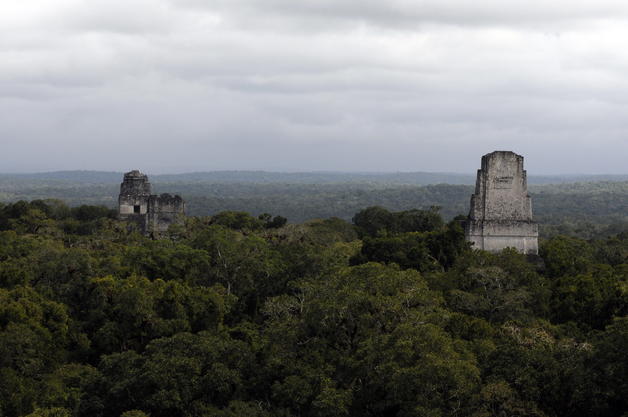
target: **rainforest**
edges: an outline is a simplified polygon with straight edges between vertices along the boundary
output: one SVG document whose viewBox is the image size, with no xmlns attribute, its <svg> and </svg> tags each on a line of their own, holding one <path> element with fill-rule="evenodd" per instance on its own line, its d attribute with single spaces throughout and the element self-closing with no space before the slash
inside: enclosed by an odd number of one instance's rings
<svg viewBox="0 0 628 417">
<path fill-rule="evenodd" d="M 276 215 L 226 211 L 209 216 L 188 217 L 184 226 L 173 225 L 162 239 L 150 239 L 117 219 L 117 212 L 106 207 L 86 205 L 71 207 L 59 200 L 35 200 L 0 204 L 0 415 L 4 417 L 141 416 L 291 417 L 358 416 L 620 416 L 628 410 L 628 233 L 623 232 L 587 239 L 556 233 L 541 240 L 539 257 L 527 257 L 507 248 L 498 254 L 472 250 L 464 239 L 462 216 L 444 219 L 438 207 L 394 211 L 375 206 L 357 211 L 350 222 L 336 217 L 294 223 Z"/>
</svg>

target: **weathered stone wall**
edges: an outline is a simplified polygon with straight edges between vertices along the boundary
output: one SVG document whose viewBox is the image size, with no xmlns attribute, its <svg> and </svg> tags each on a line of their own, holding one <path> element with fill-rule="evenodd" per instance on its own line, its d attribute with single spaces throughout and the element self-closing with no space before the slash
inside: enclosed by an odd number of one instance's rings
<svg viewBox="0 0 628 417">
<path fill-rule="evenodd" d="M 185 204 L 183 199 L 179 195 L 161 194 L 160 196 L 152 195 L 149 201 L 149 228 L 152 233 L 161 233 L 166 232 L 171 224 L 180 224 L 183 222 L 185 214 Z"/>
<path fill-rule="evenodd" d="M 474 248 L 492 251 L 498 251 L 508 247 L 512 247 L 525 254 L 538 254 L 538 225 L 532 221 L 532 212 L 531 199 L 527 192 L 527 175 L 523 167 L 523 157 L 512 152 L 506 151 L 497 151 L 483 156 L 481 168 L 478 172 L 475 192 L 471 198 L 471 206 L 465 232 L 467 240 L 473 243 Z"/>
<path fill-rule="evenodd" d="M 119 213 L 121 218 L 126 219 L 130 216 L 143 215 L 148 212 L 148 203 L 151 193 L 151 186 L 146 175 L 136 170 L 125 174 L 120 188 L 119 203 Z"/>
<path fill-rule="evenodd" d="M 181 197 L 168 194 L 156 195 L 151 194 L 151 186 L 146 175 L 136 170 L 125 174 L 120 190 L 119 201 L 119 215 L 121 219 L 134 223 L 143 234 L 157 236 L 161 233 L 166 232 L 171 224 L 179 224 L 184 221 L 185 213 L 185 203 Z"/>
</svg>

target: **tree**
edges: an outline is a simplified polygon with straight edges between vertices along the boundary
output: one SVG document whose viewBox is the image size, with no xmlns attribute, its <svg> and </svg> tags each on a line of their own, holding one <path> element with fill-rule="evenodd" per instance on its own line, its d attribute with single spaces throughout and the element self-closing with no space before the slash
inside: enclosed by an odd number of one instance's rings
<svg viewBox="0 0 628 417">
<path fill-rule="evenodd" d="M 33 412 L 27 415 L 26 417 L 71 417 L 70 411 L 64 408 L 54 407 L 56 408 L 48 408 L 44 409 L 40 408 L 37 409 Z"/>
<path fill-rule="evenodd" d="M 68 344 L 68 317 L 65 306 L 46 299 L 29 287 L 17 287 L 11 290 L 0 289 L 0 410 L 4 415 L 11 416 L 25 415 L 32 411 L 41 388 L 41 376 L 52 371 L 65 357 Z"/>
<path fill-rule="evenodd" d="M 574 275 L 566 275 L 554 280 L 552 287 L 553 292 L 551 302 L 554 321 L 560 323 L 571 321 L 577 322 L 580 326 L 601 329 L 610 322 L 614 316 L 626 312 L 628 305 L 628 294 L 622 294 L 622 278 L 616 275 L 610 266 L 596 266 L 590 268 L 588 273 Z"/>
<path fill-rule="evenodd" d="M 456 343 L 438 324 L 440 298 L 429 290 L 421 275 L 412 269 L 405 271 L 375 263 L 340 269 L 325 277 L 308 279 L 296 283 L 295 296 L 270 299 L 263 309 L 269 318 L 266 329 L 272 347 L 268 373 L 284 375 L 273 387 L 277 404 L 289 408 L 294 414 L 317 415 L 409 415 L 413 413 L 434 414 L 442 410 L 453 412 L 469 398 L 479 380 L 479 374 L 471 354 Z"/>
<path fill-rule="evenodd" d="M 394 218 L 393 214 L 383 207 L 377 206 L 373 206 L 356 213 L 352 220 L 360 232 L 361 236 L 376 236 L 380 235 L 386 231 L 392 229 Z"/>
<path fill-rule="evenodd" d="M 360 258 L 354 258 L 354 263 L 361 261 L 371 261 L 385 263 L 394 263 L 405 269 L 411 268 L 420 271 L 438 270 L 440 266 L 436 260 L 432 257 L 428 248 L 425 234 L 421 233 L 407 233 L 388 237 L 379 237 L 375 238 L 365 237 L 364 239 Z"/>
<path fill-rule="evenodd" d="M 437 230 L 443 227 L 443 221 L 439 213 L 439 208 L 434 206 L 429 210 L 419 210 L 415 209 L 398 212 L 391 212 L 384 208 L 379 206 L 373 206 L 356 213 L 353 218 L 353 222 L 357 227 L 362 237 L 367 236 L 376 237 L 390 234 L 416 232 L 428 232 Z"/>
<path fill-rule="evenodd" d="M 598 391 L 594 393 L 594 408 L 591 415 L 608 416 L 622 415 L 628 408 L 628 381 L 626 377 L 628 373 L 628 357 L 625 351 L 625 346 L 628 346 L 628 317 L 616 317 L 613 322 L 602 332 L 598 336 L 594 346 L 594 364 L 596 384 L 594 386 Z"/>
<path fill-rule="evenodd" d="M 563 236 L 557 236 L 541 244 L 539 252 L 545 263 L 548 276 L 553 278 L 567 275 L 575 275 L 585 273 L 588 267 L 593 264 L 593 251 L 586 241 L 575 238 Z"/>
<path fill-rule="evenodd" d="M 199 334 L 181 333 L 171 337 L 154 340 L 147 346 L 145 354 L 141 356 L 131 351 L 104 357 L 100 369 L 107 378 L 108 385 L 104 390 L 108 395 L 106 402 L 115 410 L 126 410 L 137 408 L 144 410 L 153 417 L 165 417 L 195 415 L 208 407 L 224 408 L 243 390 L 245 381 L 243 375 L 251 365 L 253 358 L 252 353 L 246 343 L 231 339 L 226 333 L 200 332 Z"/>
</svg>

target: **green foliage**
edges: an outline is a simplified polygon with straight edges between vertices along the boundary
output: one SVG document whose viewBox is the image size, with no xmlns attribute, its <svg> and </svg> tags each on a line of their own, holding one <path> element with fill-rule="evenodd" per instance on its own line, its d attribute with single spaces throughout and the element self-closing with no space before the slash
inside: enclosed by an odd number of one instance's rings
<svg viewBox="0 0 628 417">
<path fill-rule="evenodd" d="M 109 218 L 113 219 L 117 217 L 117 211 L 112 209 L 107 208 L 102 206 L 96 206 L 82 205 L 78 207 L 73 207 L 71 210 L 71 217 L 77 220 L 82 222 L 91 221 L 103 218 Z"/>
<path fill-rule="evenodd" d="M 606 416 L 618 415 L 628 409 L 628 381 L 626 377 L 628 373 L 628 357 L 624 349 L 628 344 L 628 317 L 616 317 L 611 324 L 599 335 L 595 347 L 593 363 L 595 367 L 594 377 L 597 383 L 592 387 L 598 396 L 594 405 L 594 414 Z"/>
<path fill-rule="evenodd" d="M 287 223 L 287 218 L 280 216 L 276 216 L 273 218 L 269 213 L 263 213 L 258 216 L 258 219 L 263 222 L 264 227 L 270 229 L 276 229 L 285 226 Z"/>
<path fill-rule="evenodd" d="M 45 370 L 52 369 L 57 362 L 63 358 L 64 350 L 68 336 L 68 323 L 69 319 L 64 305 L 46 299 L 30 287 L 18 287 L 12 290 L 0 289 L 0 338 L 3 342 L 0 346 L 0 367 L 13 369 L 24 375 L 36 375 Z"/>
<path fill-rule="evenodd" d="M 545 279 L 536 272 L 533 265 L 526 261 L 526 257 L 511 249 L 507 249 L 498 254 L 467 252 L 465 256 L 461 257 L 439 285 L 444 289 L 449 306 L 454 310 L 482 318 L 491 322 L 504 322 L 510 320 L 528 321 L 536 317 L 546 317 L 549 313 L 549 299 L 551 294 Z"/>
<path fill-rule="evenodd" d="M 421 271 L 427 271 L 438 269 L 438 263 L 431 255 L 426 242 L 425 235 L 420 233 L 404 233 L 406 234 L 389 237 L 372 238 L 366 237 L 363 241 L 363 245 L 361 251 L 361 257 L 366 261 L 373 261 L 385 263 L 394 263 L 405 269 L 411 268 Z M 356 261 L 361 260 L 357 257 Z"/>
<path fill-rule="evenodd" d="M 592 273 L 561 277 L 553 282 L 553 296 L 551 302 L 554 320 L 559 323 L 572 321 L 584 325 L 600 329 L 610 322 L 613 317 L 625 311 L 628 300 L 627 294 L 622 294 L 622 282 L 619 277 L 614 274 L 612 268 L 598 268 Z"/>
<path fill-rule="evenodd" d="M 401 212 L 390 212 L 380 207 L 370 207 L 358 213 L 354 218 L 354 222 L 363 237 L 363 243 L 360 254 L 355 256 L 351 261 L 355 264 L 371 261 L 386 263 L 394 263 L 403 268 L 412 268 L 422 272 L 438 270 L 451 267 L 457 258 L 468 249 L 468 245 L 465 241 L 461 222 L 456 219 L 445 226 L 436 207 L 429 211 L 413 210 Z"/>
<path fill-rule="evenodd" d="M 576 274 L 585 271 L 585 268 L 593 263 L 593 249 L 585 240 L 564 236 L 557 236 L 543 243 L 540 248 L 539 252 L 545 263 L 549 277 L 557 277 Z"/>
<path fill-rule="evenodd" d="M 54 407 L 56 408 L 49 408 L 43 409 L 39 408 L 25 417 L 71 417 L 70 411 L 64 408 Z"/>
<path fill-rule="evenodd" d="M 272 388 L 279 399 L 295 413 L 312 410 L 308 415 L 368 415 L 370 410 L 385 413 L 395 409 L 405 415 L 417 409 L 434 411 L 438 407 L 448 407 L 469 396 L 479 375 L 474 363 L 439 325 L 441 299 L 431 292 L 417 271 L 404 271 L 374 263 L 363 265 L 341 269 L 323 279 L 307 280 L 297 285 L 295 296 L 288 298 L 284 296 L 272 299 L 266 304 L 265 312 L 270 319 L 268 330 L 276 350 L 270 360 L 285 377 Z"/>
<path fill-rule="evenodd" d="M 211 220 L 211 224 L 214 224 L 237 230 L 259 230 L 263 228 L 264 222 L 262 219 L 254 217 L 245 212 L 225 211 L 212 216 Z"/>
<path fill-rule="evenodd" d="M 147 414 L 140 410 L 130 410 L 121 414 L 120 417 L 149 417 Z"/>
<path fill-rule="evenodd" d="M 384 208 L 377 206 L 373 206 L 358 212 L 353 218 L 353 222 L 358 228 L 362 236 L 369 236 L 373 237 L 383 235 L 410 232 L 427 232 L 439 229 L 443 226 L 443 222 L 438 212 L 439 208 L 433 206 L 429 211 L 417 210 L 415 209 L 406 211 L 396 212 L 391 212 Z"/>
<path fill-rule="evenodd" d="M 195 415 L 204 408 L 204 404 L 212 404 L 220 407 L 228 405 L 231 398 L 244 388 L 244 380 L 243 369 L 249 367 L 253 357 L 246 343 L 232 339 L 226 333 L 216 334 L 208 332 L 193 334 L 183 332 L 168 338 L 156 339 L 148 345 L 143 355 L 128 351 L 103 357 L 100 368 L 107 381 L 106 391 L 108 395 L 105 401 L 115 410 L 123 410 L 138 406 L 153 416 Z"/>
<path fill-rule="evenodd" d="M 258 231 L 265 228 L 268 229 L 276 229 L 282 227 L 287 223 L 287 218 L 280 216 L 273 217 L 267 213 L 262 213 L 256 218 L 245 212 L 235 211 L 223 211 L 211 217 L 210 224 L 214 224 L 226 227 L 231 229 L 243 231 Z"/>
<path fill-rule="evenodd" d="M 233 303 L 233 299 L 224 293 L 224 289 L 219 286 L 213 287 L 192 287 L 177 281 L 164 281 L 160 279 L 153 281 L 143 278 L 132 276 L 127 279 L 121 280 L 110 277 L 91 279 L 84 291 L 86 295 L 82 308 L 92 313 L 81 325 L 90 339 L 93 347 L 99 354 L 124 351 L 132 349 L 141 351 L 153 339 L 187 331 L 216 330 L 222 326 L 223 320 Z"/>
<path fill-rule="evenodd" d="M 48 300 L 29 287 L 17 287 L 11 290 L 0 289 L 0 411 L 5 415 L 21 415 L 29 413 L 37 398 L 41 384 L 40 378 L 60 365 L 66 356 L 69 339 L 69 319 L 65 306 Z"/>
<path fill-rule="evenodd" d="M 193 218 L 161 240 L 152 240 L 131 231 L 103 207 L 70 208 L 60 201 L 39 201 L 0 204 L 0 417 L 142 417 L 214 416 L 219 417 L 411 416 L 468 417 L 501 416 L 620 416 L 628 407 L 626 347 L 628 343 L 628 235 L 620 233 L 592 241 L 561 235 L 542 242 L 541 259 L 532 261 L 510 249 L 496 254 L 469 250 L 458 218 L 445 225 L 436 209 L 395 212 L 375 206 L 356 213 L 354 225 L 338 217 L 287 225 L 281 217 L 227 211 L 210 218 Z"/>
</svg>

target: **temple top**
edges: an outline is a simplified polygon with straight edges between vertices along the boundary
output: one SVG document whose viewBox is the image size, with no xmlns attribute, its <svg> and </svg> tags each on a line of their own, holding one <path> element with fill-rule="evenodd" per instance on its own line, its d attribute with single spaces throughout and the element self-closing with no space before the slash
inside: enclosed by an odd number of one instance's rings
<svg viewBox="0 0 628 417">
<path fill-rule="evenodd" d="M 167 194 L 153 195 L 152 188 L 147 176 L 138 170 L 133 170 L 124 174 L 123 181 L 120 186 L 119 205 L 119 218 L 136 224 L 142 233 L 156 237 L 167 231 L 171 224 L 183 224 L 185 215 L 185 202 L 180 196 Z"/>
<path fill-rule="evenodd" d="M 531 200 L 527 190 L 527 172 L 523 169 L 524 157 L 509 151 L 496 151 L 482 156 L 481 168 L 478 172 L 477 176 L 475 192 L 472 197 L 469 217 L 474 220 L 509 220 L 532 221 L 532 211 Z"/>
<path fill-rule="evenodd" d="M 139 170 L 133 170 L 124 174 L 124 179 L 141 178 L 147 178 L 146 174 L 141 173 Z"/>
<path fill-rule="evenodd" d="M 496 252 L 508 247 L 512 247 L 525 254 L 536 255 L 538 251 L 538 225 L 532 221 L 532 209 L 531 200 L 527 190 L 527 174 L 523 167 L 524 157 L 509 151 L 496 151 L 482 156 L 481 167 L 478 171 L 475 191 L 471 198 L 471 206 L 468 220 L 465 227 L 465 238 L 472 243 L 474 248 Z"/>
<path fill-rule="evenodd" d="M 141 173 L 139 170 L 134 170 L 124 174 L 123 181 L 120 188 L 120 196 L 144 197 L 151 195 L 152 189 L 151 185 L 146 174 Z"/>
</svg>

